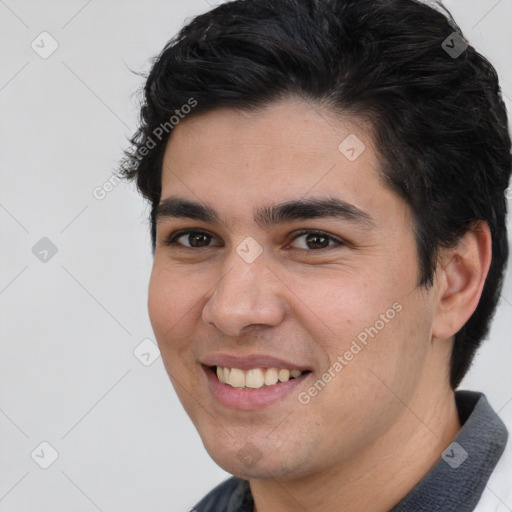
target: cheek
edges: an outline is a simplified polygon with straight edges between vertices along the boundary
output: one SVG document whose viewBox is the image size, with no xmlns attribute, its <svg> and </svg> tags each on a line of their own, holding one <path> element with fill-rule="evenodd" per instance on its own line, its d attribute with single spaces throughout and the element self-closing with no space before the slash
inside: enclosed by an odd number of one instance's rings
<svg viewBox="0 0 512 512">
<path fill-rule="evenodd" d="M 158 270 L 154 265 L 148 287 L 148 311 L 152 327 L 158 342 L 161 343 L 165 327 L 169 325 L 176 313 L 173 294 L 169 293 L 170 287 L 164 274 Z"/>
<path fill-rule="evenodd" d="M 301 308 L 303 313 L 296 313 L 305 318 L 312 318 L 310 326 L 313 331 L 321 329 L 326 332 L 324 338 L 331 340 L 332 349 L 341 349 L 361 332 L 374 325 L 376 321 L 380 321 L 380 316 L 390 309 L 399 297 L 392 290 L 386 289 L 386 284 L 378 281 L 374 276 L 366 276 L 362 279 L 353 275 L 340 273 L 327 276 L 321 279 L 316 279 L 313 287 L 309 281 L 302 282 L 297 294 L 302 299 Z M 392 316 L 396 311 L 392 310 L 388 316 Z M 310 315 L 312 311 L 316 316 Z"/>
<path fill-rule="evenodd" d="M 296 315 L 311 319 L 304 325 L 328 355 L 326 368 L 333 364 L 339 357 L 343 357 L 343 379 L 338 379 L 361 393 L 360 385 L 364 380 L 371 390 L 380 385 L 375 373 L 391 384 L 401 387 L 404 380 L 413 385 L 418 377 L 429 345 L 430 309 L 426 296 L 414 288 L 416 277 L 413 266 L 411 272 L 405 270 L 401 275 L 398 269 L 374 269 L 364 274 L 353 273 L 341 274 L 316 281 L 315 288 L 302 283 L 298 295 L 305 299 Z M 318 317 L 312 316 L 310 311 L 315 312 Z"/>
<path fill-rule="evenodd" d="M 195 365 L 195 359 L 191 351 L 195 347 L 191 341 L 196 334 L 194 330 L 197 325 L 198 305 L 204 291 L 195 290 L 188 279 L 184 278 L 176 269 L 161 269 L 154 265 L 149 284 L 148 293 L 148 310 L 151 323 L 166 371 L 181 402 L 189 415 L 193 415 L 194 409 L 190 403 L 190 396 L 198 393 L 195 387 L 198 383 Z"/>
<path fill-rule="evenodd" d="M 154 265 L 151 275 L 148 291 L 148 311 L 152 327 L 163 356 L 166 352 L 180 352 L 188 345 L 187 341 L 190 337 L 190 329 L 191 321 L 197 313 L 197 309 L 201 296 L 201 291 L 196 289 L 191 283 L 178 272 L 172 269 L 164 270 Z"/>
</svg>

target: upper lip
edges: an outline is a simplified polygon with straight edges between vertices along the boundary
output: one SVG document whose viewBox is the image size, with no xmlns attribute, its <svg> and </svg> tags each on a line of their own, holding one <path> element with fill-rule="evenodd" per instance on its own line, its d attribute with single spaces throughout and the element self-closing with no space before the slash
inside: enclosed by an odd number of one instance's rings
<svg viewBox="0 0 512 512">
<path fill-rule="evenodd" d="M 261 354 L 257 354 L 241 356 L 237 356 L 230 354 L 213 354 L 203 358 L 200 362 L 204 365 L 209 366 L 218 366 L 224 368 L 237 368 L 243 370 L 247 370 L 257 368 L 273 368 L 295 370 L 309 370 L 308 365 L 303 365 L 268 355 Z"/>
</svg>

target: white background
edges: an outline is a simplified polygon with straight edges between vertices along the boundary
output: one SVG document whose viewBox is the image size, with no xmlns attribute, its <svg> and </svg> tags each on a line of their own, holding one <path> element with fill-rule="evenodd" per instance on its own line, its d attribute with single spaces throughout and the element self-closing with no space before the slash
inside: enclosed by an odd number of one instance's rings
<svg viewBox="0 0 512 512">
<path fill-rule="evenodd" d="M 0 0 L 0 174 L 0 221 L 2 234 L 0 276 L 1 353 L 0 369 L 0 512 L 86 512 L 185 511 L 226 475 L 208 457 L 195 430 L 177 400 L 159 358 L 147 368 L 132 353 L 144 339 L 153 337 L 146 309 L 147 287 L 152 261 L 146 207 L 131 185 L 120 183 L 101 200 L 95 199 L 92 190 L 108 181 L 136 124 L 138 103 L 135 94 L 142 80 L 129 70 L 149 70 L 150 60 L 188 18 L 211 8 L 206 0 L 119 1 L 81 0 L 56 1 Z M 510 113 L 512 93 L 512 0 L 453 0 L 447 2 L 469 41 L 497 67 Z M 512 280 L 509 274 L 492 332 L 462 388 L 484 391 L 502 417 L 512 424 Z M 38 466 L 30 455 L 45 440 L 60 454 L 46 471 Z M 60 47 L 45 60 L 30 47 L 43 30 L 49 32 Z M 59 251 L 44 264 L 31 251 L 41 237 L 48 237 Z M 49 449 L 38 449 L 40 463 L 51 455 Z"/>
</svg>

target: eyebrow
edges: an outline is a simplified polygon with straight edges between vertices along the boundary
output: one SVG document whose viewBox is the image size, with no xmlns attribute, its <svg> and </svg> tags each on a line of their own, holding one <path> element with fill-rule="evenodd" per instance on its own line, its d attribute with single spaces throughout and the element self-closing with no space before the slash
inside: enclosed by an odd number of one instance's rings
<svg viewBox="0 0 512 512">
<path fill-rule="evenodd" d="M 318 198 L 293 200 L 261 207 L 254 212 L 254 220 L 260 227 L 269 227 L 297 220 L 324 218 L 332 218 L 347 221 L 363 227 L 370 228 L 376 225 L 369 214 L 342 199 L 328 197 L 326 198 Z M 157 207 L 156 222 L 165 218 L 184 218 L 197 220 L 209 223 L 227 224 L 213 208 L 205 204 L 177 197 L 171 196 L 161 201 Z"/>
</svg>

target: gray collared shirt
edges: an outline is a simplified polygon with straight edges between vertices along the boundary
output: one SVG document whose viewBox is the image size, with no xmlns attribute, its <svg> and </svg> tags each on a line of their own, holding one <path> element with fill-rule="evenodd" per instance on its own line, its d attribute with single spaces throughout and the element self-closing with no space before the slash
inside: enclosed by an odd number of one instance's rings
<svg viewBox="0 0 512 512">
<path fill-rule="evenodd" d="M 508 436 L 505 425 L 492 408 L 483 394 L 470 391 L 456 391 L 455 396 L 459 417 L 462 427 L 456 437 L 437 462 L 423 478 L 403 499 L 392 508 L 390 512 L 470 512 L 474 510 L 484 490 L 490 476 L 504 451 Z M 248 481 L 233 476 L 214 489 L 191 510 L 197 512 L 254 512 L 254 504 Z"/>
</svg>

